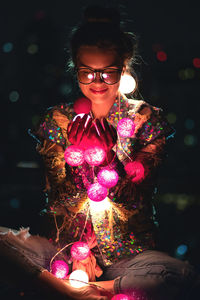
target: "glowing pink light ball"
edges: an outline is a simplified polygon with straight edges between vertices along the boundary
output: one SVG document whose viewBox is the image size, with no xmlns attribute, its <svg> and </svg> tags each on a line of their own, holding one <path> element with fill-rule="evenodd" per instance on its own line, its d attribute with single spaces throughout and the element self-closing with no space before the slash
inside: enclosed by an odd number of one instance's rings
<svg viewBox="0 0 200 300">
<path fill-rule="evenodd" d="M 112 298 L 111 300 L 130 300 L 129 296 L 128 296 L 124 294 L 117 294 L 113 297 Z"/>
<path fill-rule="evenodd" d="M 81 113 L 88 114 L 90 112 L 91 108 L 92 105 L 90 100 L 88 98 L 82 97 L 80 98 L 78 98 L 75 102 L 73 108 L 74 106 L 74 111 L 78 114 L 83 114 Z"/>
<path fill-rule="evenodd" d="M 97 177 L 98 181 L 101 185 L 106 187 L 109 188 L 113 187 L 117 184 L 118 180 L 119 177 L 117 172 L 115 170 L 103 169 L 98 173 Z"/>
<path fill-rule="evenodd" d="M 120 120 L 119 121 L 117 126 L 117 130 L 120 136 L 123 137 L 131 137 L 134 133 L 135 129 L 135 125 L 133 121 L 129 118 L 124 118 Z"/>
<path fill-rule="evenodd" d="M 68 266 L 65 262 L 61 260 L 56 260 L 58 261 L 54 261 L 52 265 L 52 273 L 58 278 L 62 279 L 66 277 L 69 271 L 69 267 Z"/>
<path fill-rule="evenodd" d="M 74 145 L 70 145 L 72 146 L 67 147 L 64 154 L 65 161 L 70 165 L 73 166 L 78 166 L 83 164 L 84 160 L 84 151 L 80 148 Z"/>
<path fill-rule="evenodd" d="M 79 242 L 76 242 L 72 245 L 71 250 L 71 254 L 72 258 L 76 259 L 77 260 L 83 260 L 87 258 L 88 257 L 90 253 L 90 249 L 87 243 L 78 241 Z"/>
<path fill-rule="evenodd" d="M 95 184 L 90 185 L 90 187 L 89 187 L 87 192 L 89 199 L 94 200 L 92 201 L 98 202 L 104 200 L 106 197 L 108 192 L 106 188 L 98 183 L 93 183 Z"/>
<path fill-rule="evenodd" d="M 84 158 L 87 163 L 93 166 L 97 166 L 99 165 L 105 160 L 106 154 L 103 148 L 102 148 L 98 146 L 91 146 L 93 147 L 89 147 L 86 151 L 85 149 L 84 156 Z"/>
</svg>

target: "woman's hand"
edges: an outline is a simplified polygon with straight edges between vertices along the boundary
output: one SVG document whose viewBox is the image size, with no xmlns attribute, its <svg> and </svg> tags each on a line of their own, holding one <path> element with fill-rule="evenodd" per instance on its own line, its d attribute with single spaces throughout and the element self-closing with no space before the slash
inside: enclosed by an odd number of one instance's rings
<svg viewBox="0 0 200 300">
<path fill-rule="evenodd" d="M 117 133 L 115 129 L 111 124 L 110 126 L 105 118 L 101 123 L 99 119 L 97 119 L 93 121 L 89 116 L 90 115 L 86 115 L 82 118 L 79 116 L 73 121 L 70 123 L 67 129 L 68 136 L 68 140 L 69 140 L 71 144 L 82 147 L 82 148 L 86 149 L 89 147 L 94 146 L 98 146 L 103 148 L 107 152 L 112 149 L 115 144 L 116 144 L 117 138 Z"/>
<path fill-rule="evenodd" d="M 75 121 L 72 120 L 69 124 L 67 128 L 68 139 L 71 144 L 85 148 L 87 144 L 87 141 L 88 133 L 92 124 L 92 119 L 89 115 L 85 114 L 82 118 L 79 116 L 76 117 Z"/>
</svg>

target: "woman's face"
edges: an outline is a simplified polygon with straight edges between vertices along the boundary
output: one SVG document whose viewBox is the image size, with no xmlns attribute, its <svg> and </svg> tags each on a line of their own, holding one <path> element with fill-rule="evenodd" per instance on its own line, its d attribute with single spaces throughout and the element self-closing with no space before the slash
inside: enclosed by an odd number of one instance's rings
<svg viewBox="0 0 200 300">
<path fill-rule="evenodd" d="M 113 50 L 107 50 L 101 49 L 95 46 L 81 46 L 78 53 L 77 62 L 77 68 L 87 68 L 96 69 L 100 70 L 109 67 L 119 69 L 123 68 L 122 67 L 119 62 L 118 54 Z M 99 72 L 96 75 L 95 81 L 89 84 L 83 84 L 79 82 L 80 89 L 85 96 L 90 99 L 93 104 L 104 104 L 108 101 L 113 103 L 116 98 L 120 82 L 110 85 L 106 84 L 100 77 Z"/>
</svg>

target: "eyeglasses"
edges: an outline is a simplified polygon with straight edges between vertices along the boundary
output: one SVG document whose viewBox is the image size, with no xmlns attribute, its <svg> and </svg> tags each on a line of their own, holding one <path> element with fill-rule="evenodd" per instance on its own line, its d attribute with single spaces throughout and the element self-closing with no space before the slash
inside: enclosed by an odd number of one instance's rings
<svg viewBox="0 0 200 300">
<path fill-rule="evenodd" d="M 122 70 L 123 69 L 109 68 L 101 69 L 101 70 L 82 67 L 76 69 L 77 73 L 77 77 L 79 82 L 83 84 L 89 84 L 95 81 L 96 77 L 96 74 L 99 73 L 100 77 L 100 79 L 104 82 L 109 85 L 112 85 L 118 82 L 119 82 L 121 76 Z"/>
</svg>

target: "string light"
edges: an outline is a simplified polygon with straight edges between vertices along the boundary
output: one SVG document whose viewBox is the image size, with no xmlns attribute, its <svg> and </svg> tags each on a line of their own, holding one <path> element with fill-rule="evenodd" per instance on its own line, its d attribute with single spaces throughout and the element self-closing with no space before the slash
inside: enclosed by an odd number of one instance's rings
<svg viewBox="0 0 200 300">
<path fill-rule="evenodd" d="M 99 165 L 105 160 L 106 154 L 103 148 L 102 148 L 98 146 L 91 146 L 93 147 L 89 147 L 86 151 L 85 149 L 84 156 L 84 158 L 87 163 L 93 166 L 97 166 Z"/>
<path fill-rule="evenodd" d="M 117 172 L 114 170 L 107 169 L 103 169 L 98 173 L 97 178 L 99 183 L 103 186 L 109 188 L 113 187 L 117 184 L 118 180 L 119 177 Z"/>
<path fill-rule="evenodd" d="M 56 276 L 57 278 L 64 279 L 67 275 L 69 271 L 69 267 L 68 266 L 65 262 L 61 260 L 57 260 L 52 263 L 52 274 Z"/>
<path fill-rule="evenodd" d="M 72 272 L 69 277 L 69 281 L 71 286 L 76 288 L 80 288 L 86 286 L 88 283 L 89 279 L 87 273 L 82 270 L 76 270 Z"/>
<path fill-rule="evenodd" d="M 71 250 L 71 254 L 72 258 L 76 259 L 77 260 L 82 260 L 86 259 L 89 255 L 90 253 L 90 249 L 87 243 L 79 241 L 77 242 L 76 242 L 72 245 Z"/>
<path fill-rule="evenodd" d="M 134 133 L 135 129 L 135 125 L 133 121 L 129 118 L 124 118 L 120 120 L 119 121 L 117 126 L 117 130 L 120 136 L 123 137 L 131 137 Z"/>
<path fill-rule="evenodd" d="M 103 186 L 98 183 L 93 183 L 95 184 L 91 184 L 90 187 L 89 187 L 87 192 L 89 199 L 97 202 L 101 201 L 105 199 L 108 193 L 107 189 Z"/>
<path fill-rule="evenodd" d="M 119 90 L 121 94 L 129 94 L 133 92 L 136 88 L 136 82 L 134 78 L 129 74 L 125 73 L 125 74 L 121 76 Z"/>
<path fill-rule="evenodd" d="M 72 166 L 78 166 L 83 164 L 84 160 L 84 151 L 80 148 L 78 146 L 72 145 L 68 147 L 67 147 L 64 153 L 64 158 L 67 163 Z"/>
<path fill-rule="evenodd" d="M 81 113 L 88 114 L 90 112 L 92 105 L 91 101 L 87 98 L 83 97 L 79 98 L 75 101 L 73 108 L 74 106 L 74 111 L 78 114 L 83 114 Z"/>
</svg>

